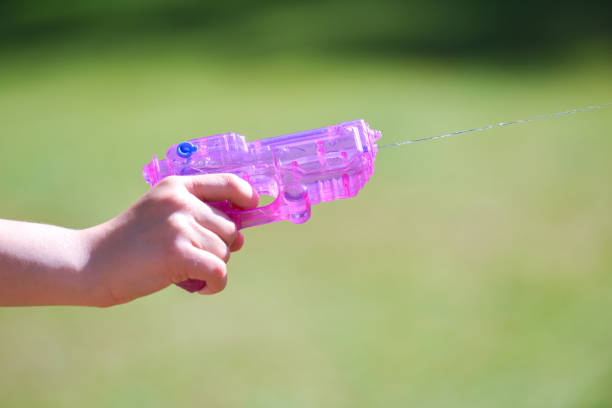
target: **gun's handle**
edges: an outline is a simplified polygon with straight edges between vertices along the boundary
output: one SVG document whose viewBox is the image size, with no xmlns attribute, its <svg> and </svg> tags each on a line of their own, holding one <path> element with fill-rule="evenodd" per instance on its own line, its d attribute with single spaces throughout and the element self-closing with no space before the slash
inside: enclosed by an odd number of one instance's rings
<svg viewBox="0 0 612 408">
<path fill-rule="evenodd" d="M 306 222 L 310 218 L 311 212 L 311 207 L 307 188 L 299 183 L 288 186 L 279 185 L 276 189 L 277 193 L 275 200 L 271 203 L 265 206 L 247 210 L 241 210 L 233 208 L 227 201 L 211 203 L 207 203 L 212 207 L 216 208 L 226 213 L 231 220 L 235 223 L 238 229 L 242 229 L 259 225 L 285 220 L 289 220 L 293 223 L 298 224 Z M 177 283 L 178 286 L 190 292 L 196 292 L 202 290 L 207 284 L 203 281 L 191 279 Z M 266 186 L 262 184 L 253 183 L 252 185 L 259 195 L 270 195 L 270 185 Z"/>
</svg>

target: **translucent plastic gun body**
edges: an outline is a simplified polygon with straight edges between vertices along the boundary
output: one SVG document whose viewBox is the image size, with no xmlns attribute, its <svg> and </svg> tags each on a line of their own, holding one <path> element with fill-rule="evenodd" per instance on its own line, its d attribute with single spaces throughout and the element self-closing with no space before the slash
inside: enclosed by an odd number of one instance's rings
<svg viewBox="0 0 612 408">
<path fill-rule="evenodd" d="M 274 196 L 274 202 L 252 210 L 237 210 L 225 202 L 211 204 L 224 211 L 236 224 L 239 229 L 279 221 L 288 220 L 297 224 L 309 220 L 312 204 L 355 196 L 373 174 L 377 148 L 375 143 L 381 136 L 380 132 L 371 128 L 364 120 L 355 120 L 335 125 L 246 143 L 244 136 L 234 133 L 221 134 L 191 140 L 170 147 L 162 161 L 155 158 L 143 168 L 144 179 L 153 186 L 166 176 L 220 173 L 233 173 L 249 182 L 259 195 Z"/>
</svg>

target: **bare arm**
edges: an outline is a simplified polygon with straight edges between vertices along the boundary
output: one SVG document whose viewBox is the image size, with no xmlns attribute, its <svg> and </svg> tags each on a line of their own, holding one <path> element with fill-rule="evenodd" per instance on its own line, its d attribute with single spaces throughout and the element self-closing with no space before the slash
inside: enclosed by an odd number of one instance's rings
<svg viewBox="0 0 612 408">
<path fill-rule="evenodd" d="M 88 283 L 82 272 L 88 260 L 88 249 L 81 232 L 48 225 L 4 220 L 0 220 L 0 305 L 70 304 L 87 304 Z"/>
<path fill-rule="evenodd" d="M 241 248 L 245 239 L 226 215 L 209 206 L 204 202 L 227 200 L 240 207 L 251 208 L 257 206 L 257 196 L 245 181 L 233 175 L 205 175 L 186 177 L 171 177 L 162 181 L 125 212 L 107 222 L 85 230 L 72 230 L 54 226 L 14 221 L 0 220 L 0 305 L 70 305 L 109 306 L 133 300 L 190 278 L 207 281 L 202 294 L 216 293 L 225 287 L 227 277 L 226 266 L 230 252 Z"/>
</svg>

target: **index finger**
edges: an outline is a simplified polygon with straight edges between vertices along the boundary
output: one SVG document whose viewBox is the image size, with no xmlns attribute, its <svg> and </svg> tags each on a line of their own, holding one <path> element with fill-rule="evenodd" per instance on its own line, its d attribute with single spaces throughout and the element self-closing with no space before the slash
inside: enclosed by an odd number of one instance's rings
<svg viewBox="0 0 612 408">
<path fill-rule="evenodd" d="M 203 201 L 207 202 L 230 201 L 233 205 L 242 209 L 249 209 L 257 207 L 259 199 L 257 194 L 248 182 L 233 174 L 224 173 L 222 174 L 213 174 L 186 176 L 183 177 L 184 184 L 188 191 Z"/>
</svg>

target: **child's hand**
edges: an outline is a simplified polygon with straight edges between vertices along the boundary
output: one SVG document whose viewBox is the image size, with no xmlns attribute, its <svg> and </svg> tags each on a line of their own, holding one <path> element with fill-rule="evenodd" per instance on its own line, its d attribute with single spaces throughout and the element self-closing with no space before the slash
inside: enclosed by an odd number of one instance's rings
<svg viewBox="0 0 612 408">
<path fill-rule="evenodd" d="M 209 294 L 216 293 L 225 287 L 227 278 L 226 265 L 231 251 L 240 250 L 245 239 L 225 214 L 209 206 L 206 202 L 229 200 L 235 206 L 247 209 L 257 207 L 258 196 L 246 181 L 229 174 L 191 176 L 170 177 L 160 182 L 124 213 L 105 223 L 88 229 L 79 231 L 48 225 L 5 220 L 0 220 L 0 305 L 73 305 L 110 306 L 126 302 L 157 291 L 171 284 L 193 279 L 205 281 L 206 285 L 200 293 Z"/>
<path fill-rule="evenodd" d="M 227 276 L 226 265 L 231 252 L 239 250 L 244 242 L 244 238 L 235 225 L 224 213 L 205 204 L 209 202 L 228 200 L 235 206 L 246 209 L 257 207 L 258 197 L 249 184 L 240 178 L 230 174 L 208 175 L 169 177 L 163 180 L 124 213 L 104 224 L 82 231 L 90 245 L 91 256 L 84 269 L 84 273 L 95 288 L 100 305 L 120 304 L 157 291 L 171 284 L 193 279 L 205 281 L 206 285 L 199 293 L 208 294 L 219 292 L 226 286 Z"/>
</svg>

